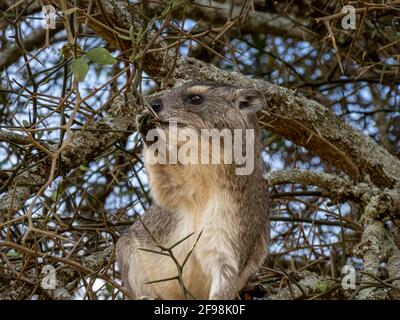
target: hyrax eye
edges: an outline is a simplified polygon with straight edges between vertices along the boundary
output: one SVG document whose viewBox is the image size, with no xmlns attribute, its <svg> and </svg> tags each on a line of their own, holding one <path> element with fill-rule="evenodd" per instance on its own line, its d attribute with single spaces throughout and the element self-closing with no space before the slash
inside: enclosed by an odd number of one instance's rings
<svg viewBox="0 0 400 320">
<path fill-rule="evenodd" d="M 192 104 L 197 105 L 201 104 L 204 100 L 204 98 L 202 96 L 198 95 L 192 95 L 188 97 L 188 102 Z"/>
</svg>

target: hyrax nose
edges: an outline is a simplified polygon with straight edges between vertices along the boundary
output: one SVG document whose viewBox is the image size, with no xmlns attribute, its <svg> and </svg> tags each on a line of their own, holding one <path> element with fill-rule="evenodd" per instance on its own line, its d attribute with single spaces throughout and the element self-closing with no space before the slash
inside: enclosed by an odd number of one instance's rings
<svg viewBox="0 0 400 320">
<path fill-rule="evenodd" d="M 152 108 L 155 112 L 157 112 L 161 111 L 161 110 L 163 106 L 162 100 L 159 98 L 152 100 L 150 104 Z"/>
</svg>

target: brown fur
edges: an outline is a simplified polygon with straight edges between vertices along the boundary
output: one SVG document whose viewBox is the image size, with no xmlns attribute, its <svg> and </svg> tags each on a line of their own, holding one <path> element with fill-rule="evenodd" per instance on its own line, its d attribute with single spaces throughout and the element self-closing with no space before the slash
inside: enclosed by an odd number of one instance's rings
<svg viewBox="0 0 400 320">
<path fill-rule="evenodd" d="M 149 231 L 158 243 L 164 246 L 171 246 L 194 231 L 192 236 L 174 248 L 173 253 L 181 264 L 193 246 L 200 232 L 202 233 L 195 248 L 183 269 L 183 280 L 185 286 L 196 299 L 234 299 L 239 291 L 245 286 L 249 278 L 260 266 L 267 254 L 268 246 L 268 192 L 261 171 L 259 134 L 255 112 L 262 104 L 260 97 L 254 89 L 239 89 L 221 84 L 207 82 L 187 84 L 162 96 L 163 108 L 158 115 L 161 121 L 177 121 L 182 127 L 198 129 L 211 128 L 223 129 L 254 128 L 256 133 L 255 152 L 256 156 L 254 170 L 250 175 L 241 176 L 235 175 L 235 165 L 216 164 L 164 164 L 146 165 L 155 202 L 143 216 L 143 223 L 138 220 L 118 242 L 117 253 L 124 281 L 134 297 L 148 296 L 166 299 L 180 299 L 184 297 L 180 286 L 177 280 L 146 284 L 146 282 L 177 276 L 177 266 L 170 257 L 140 250 L 139 247 L 158 251 Z M 200 105 L 189 105 L 184 98 L 191 94 L 201 94 L 205 101 Z"/>
</svg>

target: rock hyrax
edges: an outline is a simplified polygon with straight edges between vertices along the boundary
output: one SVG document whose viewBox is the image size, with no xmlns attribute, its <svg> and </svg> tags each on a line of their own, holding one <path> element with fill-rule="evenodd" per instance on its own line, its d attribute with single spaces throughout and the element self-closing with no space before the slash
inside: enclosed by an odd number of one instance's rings
<svg viewBox="0 0 400 320">
<path fill-rule="evenodd" d="M 141 218 L 132 225 L 128 232 L 121 237 L 117 245 L 117 257 L 120 264 L 123 279 L 133 297 L 146 296 L 163 299 L 234 299 L 247 282 L 252 274 L 258 270 L 267 255 L 269 234 L 269 220 L 268 215 L 269 199 L 267 185 L 261 174 L 260 144 L 256 113 L 263 105 L 263 97 L 256 89 L 237 88 L 220 83 L 208 82 L 193 82 L 172 90 L 150 102 L 156 119 L 142 116 L 138 118 L 138 128 L 143 138 L 151 128 L 166 129 L 169 122 L 177 122 L 177 131 L 189 129 L 196 132 L 206 129 L 224 130 L 232 133 L 236 129 L 243 133 L 247 128 L 254 133 L 255 141 L 242 141 L 250 144 L 255 155 L 254 168 L 249 174 L 237 174 L 238 163 L 202 164 L 182 164 L 178 158 L 178 163 L 155 163 L 148 151 L 152 143 L 145 142 L 145 164 L 148 175 L 154 202 Z M 186 237 L 187 238 L 172 249 L 176 261 L 157 246 L 170 247 Z M 221 144 L 221 155 L 228 144 L 224 140 Z M 177 263 L 182 266 L 181 279 L 175 277 L 179 275 Z M 153 282 L 159 280 L 175 278 L 167 281 Z"/>
</svg>

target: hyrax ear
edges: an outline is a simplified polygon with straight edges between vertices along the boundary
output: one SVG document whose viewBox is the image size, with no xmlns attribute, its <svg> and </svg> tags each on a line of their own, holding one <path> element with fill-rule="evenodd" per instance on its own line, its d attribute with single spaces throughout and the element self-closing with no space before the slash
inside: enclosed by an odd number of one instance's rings
<svg viewBox="0 0 400 320">
<path fill-rule="evenodd" d="M 236 94 L 235 101 L 236 104 L 239 109 L 247 112 L 255 112 L 260 111 L 263 106 L 265 102 L 264 96 L 263 96 L 261 92 L 255 89 L 251 88 L 247 88 L 245 89 L 240 89 L 236 90 Z"/>
</svg>

